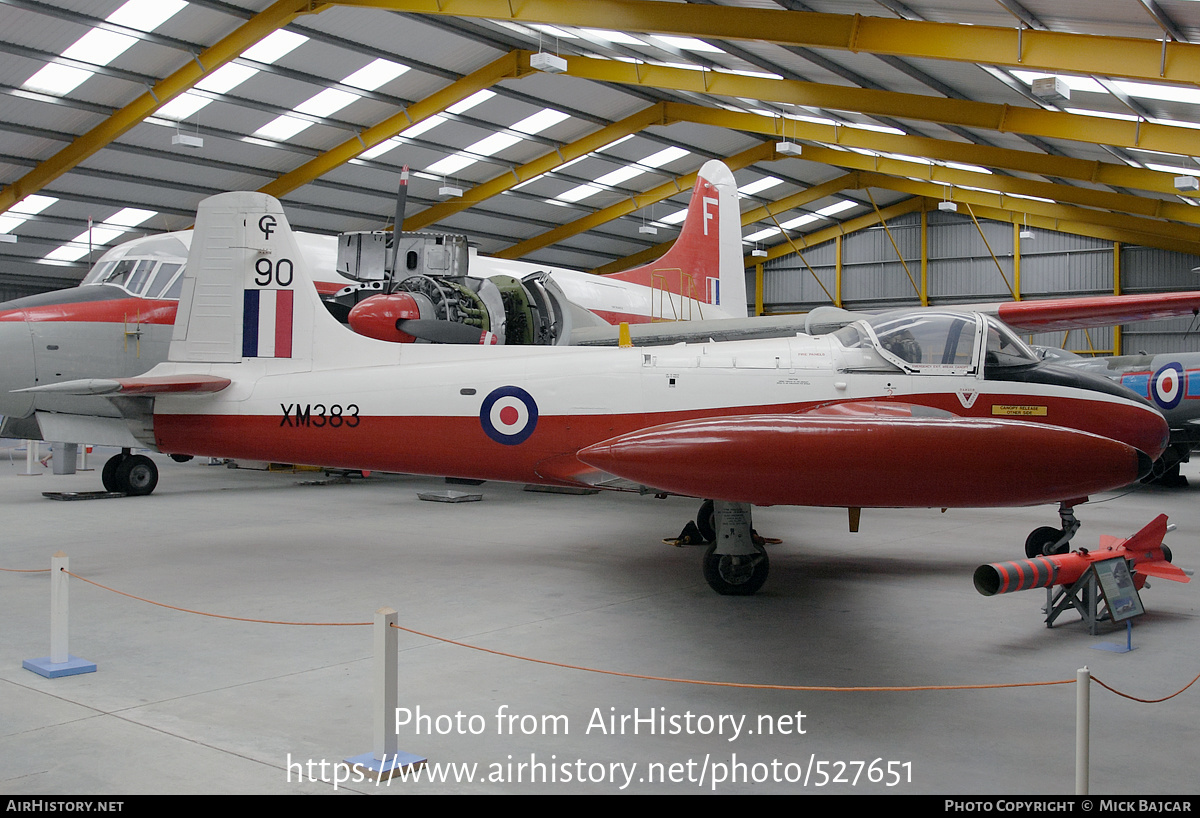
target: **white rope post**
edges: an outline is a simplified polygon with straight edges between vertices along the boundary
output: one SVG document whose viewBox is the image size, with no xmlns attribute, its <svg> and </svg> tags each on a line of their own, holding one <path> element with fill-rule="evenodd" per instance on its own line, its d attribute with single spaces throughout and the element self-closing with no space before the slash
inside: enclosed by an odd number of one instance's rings
<svg viewBox="0 0 1200 818">
<path fill-rule="evenodd" d="M 388 756 L 395 758 L 398 747 L 398 739 L 394 724 L 396 710 L 398 703 L 398 631 L 392 626 L 398 623 L 398 612 L 391 608 L 381 608 L 375 612 L 374 631 L 374 736 L 373 756 L 377 761 L 384 761 Z"/>
<path fill-rule="evenodd" d="M 54 664 L 63 664 L 69 659 L 68 640 L 69 612 L 69 576 L 66 572 L 69 568 L 69 557 L 61 550 L 53 555 L 51 569 L 51 644 L 50 661 Z"/>
<path fill-rule="evenodd" d="M 1090 670 L 1085 666 L 1077 671 L 1076 698 L 1076 768 L 1075 795 L 1087 795 L 1089 787 L 1090 743 Z"/>
<path fill-rule="evenodd" d="M 38 441 L 26 440 L 26 471 L 19 474 L 22 476 L 39 476 L 42 472 L 34 472 L 35 465 L 38 461 L 39 452 Z"/>
<path fill-rule="evenodd" d="M 52 678 L 96 672 L 96 663 L 70 655 L 68 647 L 69 607 L 69 558 L 61 550 L 53 555 L 51 566 L 51 613 L 50 630 L 51 652 L 49 656 L 24 660 L 21 666 L 46 678 Z"/>
</svg>

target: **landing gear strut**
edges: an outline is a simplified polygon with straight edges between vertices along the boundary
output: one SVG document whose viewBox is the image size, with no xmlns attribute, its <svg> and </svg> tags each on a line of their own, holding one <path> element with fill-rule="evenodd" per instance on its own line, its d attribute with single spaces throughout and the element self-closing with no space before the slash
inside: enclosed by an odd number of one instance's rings
<svg viewBox="0 0 1200 818">
<path fill-rule="evenodd" d="M 1058 508 L 1062 528 L 1040 527 L 1034 530 L 1027 538 L 1025 545 L 1026 556 L 1031 559 L 1042 556 L 1067 553 L 1069 549 L 1069 542 L 1077 532 L 1081 524 L 1072 512 L 1074 504 L 1081 501 L 1063 501 Z"/>
<path fill-rule="evenodd" d="M 122 493 L 131 496 L 144 496 L 153 492 L 158 482 L 158 468 L 151 459 L 143 455 L 132 455 L 126 447 L 120 454 L 115 455 L 106 462 L 102 470 L 102 483 L 107 491 Z"/>
<path fill-rule="evenodd" d="M 721 595 L 754 595 L 766 581 L 769 571 L 769 560 L 765 549 L 753 540 L 751 524 L 751 505 L 717 501 L 713 504 L 714 540 L 704 554 L 703 575 L 710 586 Z M 700 517 L 706 509 L 702 505 Z"/>
</svg>

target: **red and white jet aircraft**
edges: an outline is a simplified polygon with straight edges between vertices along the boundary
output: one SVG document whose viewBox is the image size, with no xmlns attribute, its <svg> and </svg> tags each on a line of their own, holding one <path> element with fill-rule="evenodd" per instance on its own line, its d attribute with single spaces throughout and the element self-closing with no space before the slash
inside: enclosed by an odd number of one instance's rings
<svg viewBox="0 0 1200 818">
<path fill-rule="evenodd" d="M 705 577 L 719 593 L 753 594 L 767 577 L 767 555 L 749 533 L 752 503 L 863 507 L 983 507 L 1068 502 L 1137 480 L 1167 443 L 1167 426 L 1152 406 L 1106 379 L 1043 364 L 1003 323 L 978 313 L 930 310 L 886 314 L 852 324 L 831 335 L 634 348 L 472 346 L 395 344 L 356 334 L 332 319 L 314 290 L 308 266 L 278 201 L 264 194 L 242 192 L 215 196 L 201 203 L 168 360 L 140 376 L 83 380 L 38 386 L 20 395 L 107 396 L 120 416 L 108 420 L 135 441 L 158 451 L 534 483 L 649 489 L 715 500 L 718 536 L 704 558 Z M 135 489 L 157 479 L 151 460 L 134 454 L 119 461 L 115 471 Z"/>
</svg>

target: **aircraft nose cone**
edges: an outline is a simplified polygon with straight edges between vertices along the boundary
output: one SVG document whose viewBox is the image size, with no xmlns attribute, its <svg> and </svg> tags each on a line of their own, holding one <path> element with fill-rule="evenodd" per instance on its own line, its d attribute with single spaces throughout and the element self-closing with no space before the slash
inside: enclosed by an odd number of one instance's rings
<svg viewBox="0 0 1200 818">
<path fill-rule="evenodd" d="M 22 314 L 17 313 L 15 319 L 11 313 L 7 315 L 0 314 L 0 415 L 12 417 L 26 417 L 33 412 L 34 397 L 30 394 L 13 394 L 12 390 L 36 386 L 33 339 Z"/>
</svg>

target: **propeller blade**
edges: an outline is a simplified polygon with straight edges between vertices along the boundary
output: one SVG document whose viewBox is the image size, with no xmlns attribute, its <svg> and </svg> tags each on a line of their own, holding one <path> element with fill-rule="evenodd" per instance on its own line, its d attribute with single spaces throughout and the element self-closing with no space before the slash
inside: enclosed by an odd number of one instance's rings
<svg viewBox="0 0 1200 818">
<path fill-rule="evenodd" d="M 389 269 L 391 278 L 394 282 L 399 246 L 399 238 L 403 228 L 404 215 L 408 190 L 409 172 L 409 165 L 403 165 L 401 171 L 395 209 L 393 232 L 393 245 Z"/>
<path fill-rule="evenodd" d="M 436 319 L 401 319 L 396 321 L 396 328 L 400 331 L 429 342 L 445 344 L 480 344 L 482 332 L 479 328 L 454 322 Z"/>
</svg>

